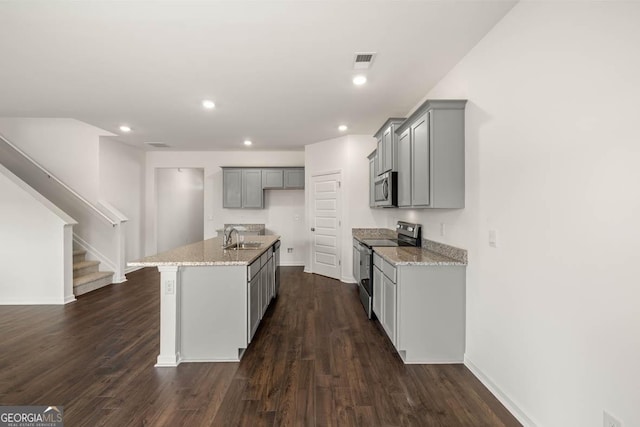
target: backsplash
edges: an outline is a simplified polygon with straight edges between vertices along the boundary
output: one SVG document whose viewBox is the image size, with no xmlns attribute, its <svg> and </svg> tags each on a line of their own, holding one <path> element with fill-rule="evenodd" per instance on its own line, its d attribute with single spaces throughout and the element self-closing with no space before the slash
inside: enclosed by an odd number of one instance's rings
<svg viewBox="0 0 640 427">
<path fill-rule="evenodd" d="M 397 237 L 396 232 L 392 230 L 384 228 L 352 228 L 352 236 L 359 239 L 386 239 L 390 238 L 393 239 Z"/>
<path fill-rule="evenodd" d="M 461 262 L 466 265 L 468 261 L 467 256 L 467 250 L 459 248 L 423 238 L 422 241 L 422 245 L 423 249 L 429 250 L 456 260 Z"/>
</svg>

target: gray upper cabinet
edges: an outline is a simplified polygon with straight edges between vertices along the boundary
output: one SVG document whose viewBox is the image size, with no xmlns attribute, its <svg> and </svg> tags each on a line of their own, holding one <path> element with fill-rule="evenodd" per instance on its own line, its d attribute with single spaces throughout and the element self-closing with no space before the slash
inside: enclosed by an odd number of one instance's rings
<svg viewBox="0 0 640 427">
<path fill-rule="evenodd" d="M 398 136 L 397 158 L 398 160 L 398 174 L 397 178 L 398 182 L 397 188 L 398 192 L 398 207 L 410 207 L 412 198 L 411 197 L 411 160 L 411 140 L 410 135 L 411 129 L 406 129 L 402 134 Z"/>
<path fill-rule="evenodd" d="M 242 169 L 223 169 L 223 208 L 242 208 Z"/>
<path fill-rule="evenodd" d="M 263 199 L 262 176 L 262 171 L 259 169 L 242 169 L 242 208 L 263 208 Z"/>
<path fill-rule="evenodd" d="M 280 189 L 284 187 L 283 169 L 262 169 L 262 189 Z"/>
<path fill-rule="evenodd" d="M 253 208 L 260 209 L 264 208 L 264 189 L 304 189 L 304 167 L 262 168 L 223 167 L 223 208 Z"/>
<path fill-rule="evenodd" d="M 398 137 L 397 161 L 398 175 L 398 207 L 435 208 L 463 208 L 465 196 L 464 110 L 467 100 L 428 100 L 395 130 Z"/>
<path fill-rule="evenodd" d="M 305 186 L 305 179 L 304 168 L 293 168 L 289 169 L 284 169 L 284 189 L 303 189 Z"/>
<path fill-rule="evenodd" d="M 375 150 L 368 156 L 369 160 L 369 205 L 371 208 L 375 207 L 375 178 L 377 177 L 376 170 L 376 155 L 377 151 Z"/>
<path fill-rule="evenodd" d="M 419 118 L 410 126 L 411 146 L 412 153 L 411 164 L 411 196 L 412 206 L 424 206 L 426 207 L 430 205 L 430 174 L 431 168 L 429 142 L 429 111 L 426 114 Z"/>
<path fill-rule="evenodd" d="M 403 123 L 406 119 L 402 118 L 389 118 L 385 123 L 378 131 L 375 136 L 378 142 L 377 147 L 377 158 L 376 169 L 377 175 L 390 171 L 397 171 L 397 136 L 395 131 L 399 125 Z"/>
</svg>

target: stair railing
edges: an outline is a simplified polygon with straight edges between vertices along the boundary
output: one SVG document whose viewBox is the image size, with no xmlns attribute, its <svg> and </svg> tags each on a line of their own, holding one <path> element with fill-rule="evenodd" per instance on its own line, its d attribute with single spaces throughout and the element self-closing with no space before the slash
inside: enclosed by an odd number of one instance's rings
<svg viewBox="0 0 640 427">
<path fill-rule="evenodd" d="M 96 248 L 92 246 L 92 242 L 87 241 L 87 236 L 81 236 L 74 232 L 74 241 L 85 250 L 92 254 L 107 266 L 114 270 L 114 283 L 118 283 L 126 281 L 125 274 L 126 260 L 125 253 L 125 224 L 129 219 L 108 203 L 100 200 L 99 204 L 103 209 L 103 211 L 49 171 L 38 162 L 2 135 L 0 133 L 0 141 L 15 151 L 18 155 L 40 171 L 44 176 L 64 189 L 64 191 L 78 201 L 82 206 L 107 225 L 113 228 L 110 239 L 110 256 L 106 255 Z M 4 165 L 10 170 L 9 164 Z M 111 214 L 112 216 L 107 215 L 105 211 Z M 15 170 L 14 174 L 19 175 Z"/>
</svg>

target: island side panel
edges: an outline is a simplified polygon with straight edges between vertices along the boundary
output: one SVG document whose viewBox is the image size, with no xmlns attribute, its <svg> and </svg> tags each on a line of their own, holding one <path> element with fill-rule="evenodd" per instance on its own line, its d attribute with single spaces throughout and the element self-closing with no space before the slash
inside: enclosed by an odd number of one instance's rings
<svg viewBox="0 0 640 427">
<path fill-rule="evenodd" d="M 180 317 L 179 308 L 179 297 L 180 293 L 179 270 L 179 266 L 159 266 L 158 269 L 160 273 L 160 291 L 161 299 L 160 322 L 160 353 L 157 358 L 156 367 L 175 367 L 180 363 L 179 342 Z"/>
<path fill-rule="evenodd" d="M 235 265 L 233 266 L 189 266 L 181 267 L 180 324 L 180 355 L 183 362 L 205 362 L 236 361 L 240 359 L 240 350 L 247 348 L 247 265 Z"/>
</svg>

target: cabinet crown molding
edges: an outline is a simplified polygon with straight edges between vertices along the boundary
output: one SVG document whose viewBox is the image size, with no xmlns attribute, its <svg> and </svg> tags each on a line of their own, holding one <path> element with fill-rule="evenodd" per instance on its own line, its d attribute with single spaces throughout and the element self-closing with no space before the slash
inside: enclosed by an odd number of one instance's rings
<svg viewBox="0 0 640 427">
<path fill-rule="evenodd" d="M 408 128 L 414 120 L 429 111 L 434 109 L 443 110 L 464 110 L 467 100 L 461 99 L 443 99 L 441 100 L 427 100 L 418 108 L 401 124 L 395 129 L 396 134 L 400 134 Z"/>
</svg>

